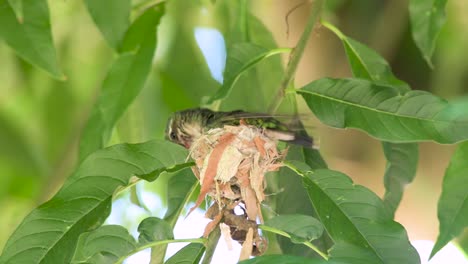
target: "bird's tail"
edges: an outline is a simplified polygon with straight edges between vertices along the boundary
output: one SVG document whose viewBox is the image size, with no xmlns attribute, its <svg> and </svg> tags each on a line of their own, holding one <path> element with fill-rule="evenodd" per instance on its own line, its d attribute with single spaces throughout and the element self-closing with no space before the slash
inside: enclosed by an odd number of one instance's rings
<svg viewBox="0 0 468 264">
<path fill-rule="evenodd" d="M 312 138 L 306 134 L 301 134 L 288 131 L 268 130 L 267 133 L 271 137 L 276 139 L 282 141 L 309 148 L 313 148 L 314 147 L 314 143 L 313 138 Z"/>
<path fill-rule="evenodd" d="M 287 141 L 287 142 L 305 147 L 310 148 L 314 148 L 314 143 L 313 138 L 307 135 L 303 135 L 295 134 L 293 140 Z"/>
</svg>

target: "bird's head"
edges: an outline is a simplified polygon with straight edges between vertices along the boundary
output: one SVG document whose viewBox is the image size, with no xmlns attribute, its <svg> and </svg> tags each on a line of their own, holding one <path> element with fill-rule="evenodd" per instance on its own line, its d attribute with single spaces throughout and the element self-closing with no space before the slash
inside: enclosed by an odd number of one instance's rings
<svg viewBox="0 0 468 264">
<path fill-rule="evenodd" d="M 176 143 L 189 149 L 192 144 L 196 139 L 202 135 L 202 126 L 200 120 L 198 120 L 197 115 L 191 111 L 181 111 L 179 112 L 175 112 L 171 118 L 168 121 L 166 129 L 166 139 L 172 142 Z"/>
</svg>

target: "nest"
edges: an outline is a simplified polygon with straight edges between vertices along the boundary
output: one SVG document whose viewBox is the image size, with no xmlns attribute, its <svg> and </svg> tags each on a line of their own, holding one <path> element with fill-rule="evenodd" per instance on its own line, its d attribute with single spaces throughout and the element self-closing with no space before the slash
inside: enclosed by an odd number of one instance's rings
<svg viewBox="0 0 468 264">
<path fill-rule="evenodd" d="M 264 176 L 268 172 L 278 170 L 282 165 L 282 161 L 286 153 L 277 151 L 277 141 L 265 130 L 252 126 L 242 124 L 238 126 L 228 126 L 212 129 L 195 140 L 190 149 L 190 155 L 196 164 L 193 170 L 201 185 L 201 190 L 195 206 L 191 210 L 197 208 L 203 201 L 206 195 L 211 196 L 215 202 L 206 215 L 213 220 L 205 229 L 205 237 L 209 234 L 213 228 L 221 222 L 228 226 L 229 234 L 233 239 L 240 242 L 244 247 L 248 246 L 253 248 L 248 255 L 260 255 L 265 247 L 265 240 L 259 236 L 257 226 L 257 217 L 263 222 L 260 208 L 260 204 L 265 198 L 264 190 L 265 186 Z M 234 214 L 234 207 L 240 205 L 244 213 L 240 215 Z M 249 245 L 245 245 L 247 240 Z"/>
</svg>

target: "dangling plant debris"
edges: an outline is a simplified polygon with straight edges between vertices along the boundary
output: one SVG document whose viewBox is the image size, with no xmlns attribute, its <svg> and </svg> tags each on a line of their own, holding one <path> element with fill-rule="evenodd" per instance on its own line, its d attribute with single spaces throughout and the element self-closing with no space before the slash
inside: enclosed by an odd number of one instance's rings
<svg viewBox="0 0 468 264">
<path fill-rule="evenodd" d="M 191 208 L 190 212 L 199 206 L 207 195 L 211 196 L 215 202 L 207 213 L 207 217 L 214 220 L 205 228 L 205 237 L 221 222 L 229 226 L 232 239 L 238 241 L 246 247 L 244 241 L 251 240 L 248 246 L 252 248 L 248 255 L 257 255 L 262 253 L 266 246 L 265 240 L 259 236 L 256 222 L 258 217 L 263 223 L 260 206 L 265 197 L 264 191 L 265 187 L 264 175 L 268 172 L 278 170 L 287 151 L 278 151 L 276 140 L 269 136 L 269 131 L 252 126 L 242 124 L 238 126 L 226 126 L 209 130 L 206 134 L 202 135 L 191 145 L 190 156 L 195 162 L 194 172 L 201 184 L 201 190 L 195 206 Z M 244 213 L 240 215 L 235 214 L 233 209 L 237 206 L 242 206 Z"/>
</svg>

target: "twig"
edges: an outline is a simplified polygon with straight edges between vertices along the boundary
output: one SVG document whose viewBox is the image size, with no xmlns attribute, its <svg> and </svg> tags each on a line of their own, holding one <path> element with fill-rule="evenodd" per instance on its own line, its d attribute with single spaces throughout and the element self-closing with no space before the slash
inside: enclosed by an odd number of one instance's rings
<svg viewBox="0 0 468 264">
<path fill-rule="evenodd" d="M 210 234 L 208 238 L 208 240 L 206 244 L 206 251 L 203 260 L 201 264 L 210 264 L 213 256 L 220 237 L 221 235 L 221 231 L 219 227 L 219 225 L 217 225 Z"/>
<path fill-rule="evenodd" d="M 171 243 L 185 243 L 183 242 L 196 243 L 204 244 L 206 243 L 206 239 L 200 238 L 195 238 L 193 239 L 176 239 L 164 240 L 154 241 L 144 245 L 140 246 L 129 252 L 125 255 L 120 257 L 115 263 L 115 264 L 119 264 L 123 263 L 125 259 L 126 259 L 132 255 L 147 248 L 153 247 L 159 245 Z"/>
<path fill-rule="evenodd" d="M 299 8 L 307 3 L 307 1 L 304 1 L 298 4 L 288 11 L 285 17 L 286 29 L 286 38 L 289 39 L 289 31 L 290 27 L 289 22 L 289 16 L 295 11 Z"/>
<path fill-rule="evenodd" d="M 291 238 L 291 236 L 287 233 L 278 229 L 269 226 L 263 225 L 259 225 L 259 227 L 261 230 L 273 233 L 289 238 Z M 314 245 L 309 241 L 304 241 L 306 242 L 302 242 L 302 244 L 308 247 L 313 250 L 324 259 L 327 260 L 328 260 L 328 255 L 320 250 L 319 248 Z"/>
<path fill-rule="evenodd" d="M 294 77 L 297 68 L 309 38 L 317 20 L 321 12 L 322 7 L 324 0 L 316 0 L 313 7 L 303 33 L 301 37 L 296 46 L 291 54 L 290 59 L 287 66 L 285 75 L 282 81 L 281 86 L 276 95 L 269 108 L 269 113 L 273 114 L 276 112 L 282 101 L 286 90 L 289 86 Z"/>
</svg>

